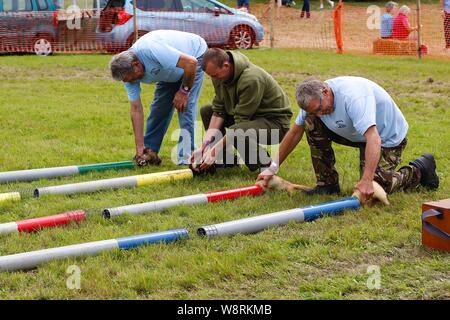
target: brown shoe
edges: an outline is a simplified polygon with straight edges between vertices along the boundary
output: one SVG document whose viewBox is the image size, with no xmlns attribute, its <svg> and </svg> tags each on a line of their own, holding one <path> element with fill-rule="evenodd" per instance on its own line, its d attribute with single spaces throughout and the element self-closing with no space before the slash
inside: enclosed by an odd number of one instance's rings
<svg viewBox="0 0 450 320">
<path fill-rule="evenodd" d="M 145 148 L 144 151 L 143 158 L 146 162 L 147 164 L 154 165 L 160 165 L 161 161 L 162 161 L 159 157 L 157 153 L 152 150 L 148 148 Z"/>
<path fill-rule="evenodd" d="M 135 163 L 139 166 L 154 165 L 160 165 L 161 161 L 162 160 L 158 157 L 157 153 L 150 149 L 145 148 L 144 150 L 144 154 L 141 156 L 135 156 L 134 159 Z"/>
</svg>

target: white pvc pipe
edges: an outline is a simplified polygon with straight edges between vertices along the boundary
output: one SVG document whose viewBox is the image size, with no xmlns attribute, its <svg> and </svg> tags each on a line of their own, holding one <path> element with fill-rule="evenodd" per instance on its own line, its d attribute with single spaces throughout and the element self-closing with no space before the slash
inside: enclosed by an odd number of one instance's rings
<svg viewBox="0 0 450 320">
<path fill-rule="evenodd" d="M 135 215 L 148 212 L 157 211 L 161 211 L 167 208 L 179 205 L 190 204 L 205 203 L 209 202 L 206 194 L 199 194 L 193 195 L 162 200 L 132 205 L 103 209 L 103 217 L 108 218 L 113 217 L 125 214 L 130 214 Z"/>
<path fill-rule="evenodd" d="M 118 248 L 118 241 L 115 239 L 109 240 L 99 241 L 73 245 L 28 252 L 0 257 L 0 271 L 10 271 L 26 269 L 30 269 L 50 260 L 55 260 L 84 255 L 94 255 L 102 251 L 111 249 Z"/>
<path fill-rule="evenodd" d="M 18 233 L 18 224 L 15 222 L 12 222 L 8 223 L 4 223 L 0 224 L 0 234 L 17 233 Z"/>
<path fill-rule="evenodd" d="M 269 214 L 237 220 L 227 222 L 203 227 L 198 229 L 198 234 L 210 238 L 226 235 L 233 235 L 239 233 L 244 234 L 255 233 L 275 225 L 284 225 L 291 221 L 301 222 L 304 221 L 304 214 L 302 209 L 297 208 L 295 209 L 287 210 Z"/>
<path fill-rule="evenodd" d="M 68 166 L 64 167 L 45 168 L 39 169 L 23 170 L 4 172 L 0 173 L 0 183 L 12 182 L 17 181 L 31 181 L 45 178 L 49 179 L 64 176 L 69 176 L 74 175 L 79 173 L 77 166 Z"/>
<path fill-rule="evenodd" d="M 92 192 L 100 190 L 109 189 L 115 189 L 125 187 L 137 187 L 137 180 L 136 176 L 129 176 L 131 177 L 126 177 L 100 180 L 85 182 L 55 186 L 46 187 L 40 188 L 35 189 L 34 194 L 37 197 L 47 194 L 70 194 L 88 192 Z"/>
</svg>

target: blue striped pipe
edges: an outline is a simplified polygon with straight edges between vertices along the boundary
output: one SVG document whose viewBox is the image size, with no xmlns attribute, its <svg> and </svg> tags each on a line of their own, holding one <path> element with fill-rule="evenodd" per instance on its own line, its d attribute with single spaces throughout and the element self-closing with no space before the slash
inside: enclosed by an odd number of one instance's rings
<svg viewBox="0 0 450 320">
<path fill-rule="evenodd" d="M 168 231 L 133 236 L 122 238 L 98 241 L 46 249 L 10 255 L 0 257 L 0 271 L 11 271 L 31 269 L 43 263 L 50 261 L 85 255 L 95 255 L 101 252 L 116 249 L 126 250 L 153 243 L 168 243 L 189 237 L 187 229 L 178 229 Z"/>
<path fill-rule="evenodd" d="M 188 231 L 185 229 L 176 229 L 178 230 L 173 230 L 154 233 L 134 236 L 116 239 L 120 249 L 130 249 L 149 244 L 162 242 L 167 243 L 176 241 L 180 239 L 188 238 Z"/>
<path fill-rule="evenodd" d="M 351 198 L 346 198 L 332 201 L 321 204 L 313 205 L 302 208 L 304 216 L 304 221 L 312 221 L 325 215 L 330 215 L 337 214 L 341 212 L 346 209 L 358 209 L 361 205 L 359 200 L 354 197 L 349 197 Z"/>
<path fill-rule="evenodd" d="M 227 235 L 244 234 L 255 233 L 273 226 L 285 225 L 291 221 L 300 222 L 315 220 L 323 215 L 330 215 L 339 213 L 345 209 L 357 209 L 360 207 L 360 203 L 358 199 L 354 197 L 343 199 L 301 208 L 292 209 L 283 211 L 226 222 L 202 227 L 197 230 L 198 235 L 210 238 Z"/>
</svg>

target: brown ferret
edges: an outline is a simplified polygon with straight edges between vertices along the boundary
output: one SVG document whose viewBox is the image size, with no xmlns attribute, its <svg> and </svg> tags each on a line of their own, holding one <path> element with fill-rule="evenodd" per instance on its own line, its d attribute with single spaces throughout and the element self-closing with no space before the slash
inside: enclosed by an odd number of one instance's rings
<svg viewBox="0 0 450 320">
<path fill-rule="evenodd" d="M 269 181 L 267 187 L 264 186 L 264 180 L 260 180 L 255 183 L 259 185 L 265 190 L 284 190 L 291 194 L 298 190 L 303 191 L 308 191 L 313 189 L 309 187 L 304 185 L 302 185 L 294 184 L 285 180 L 278 176 L 274 175 Z"/>
<path fill-rule="evenodd" d="M 389 201 L 387 197 L 387 193 L 385 191 L 377 182 L 373 181 L 374 194 L 373 194 L 372 198 L 367 201 L 366 201 L 365 205 L 370 206 L 372 206 L 374 202 L 378 201 L 382 203 L 384 205 L 390 205 Z M 357 197 L 361 202 L 361 194 L 359 190 L 355 189 L 352 196 L 353 196 Z"/>
<path fill-rule="evenodd" d="M 264 190 L 282 190 L 286 191 L 290 194 L 292 194 L 296 191 L 311 191 L 313 188 L 303 185 L 294 184 L 279 177 L 275 175 L 268 183 L 267 187 L 264 186 L 264 181 L 262 180 L 257 181 L 256 184 L 260 185 Z M 377 182 L 373 181 L 374 193 L 372 198 L 366 201 L 365 205 L 371 206 L 374 202 L 379 201 L 384 205 L 388 205 L 390 204 L 387 197 L 387 194 L 381 186 Z M 361 199 L 361 194 L 359 190 L 355 188 L 353 195 L 359 199 Z"/>
</svg>

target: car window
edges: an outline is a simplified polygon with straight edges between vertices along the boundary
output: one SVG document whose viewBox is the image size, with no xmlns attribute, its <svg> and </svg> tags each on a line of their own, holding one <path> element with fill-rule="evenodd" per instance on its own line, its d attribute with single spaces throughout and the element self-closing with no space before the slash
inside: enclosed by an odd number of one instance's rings
<svg viewBox="0 0 450 320">
<path fill-rule="evenodd" d="M 37 0 L 38 8 L 39 11 L 43 11 L 48 10 L 48 7 L 47 0 Z"/>
<path fill-rule="evenodd" d="M 3 11 L 7 12 L 26 11 L 31 11 L 32 9 L 31 4 L 31 0 L 3 0 Z"/>
<path fill-rule="evenodd" d="M 176 8 L 176 0 L 137 0 L 136 3 L 136 7 L 144 11 L 160 10 L 164 11 L 169 10 L 175 10 Z"/>
<path fill-rule="evenodd" d="M 4 0 L 3 3 L 3 11 L 7 12 L 12 11 L 13 11 L 13 1 L 11 0 Z"/>
<path fill-rule="evenodd" d="M 30 11 L 32 10 L 31 1 L 32 0 L 18 0 L 17 3 L 17 11 Z"/>
<path fill-rule="evenodd" d="M 181 0 L 181 3 L 184 11 L 205 12 L 213 12 L 216 5 L 213 3 L 208 1 L 202 0 Z"/>
</svg>

